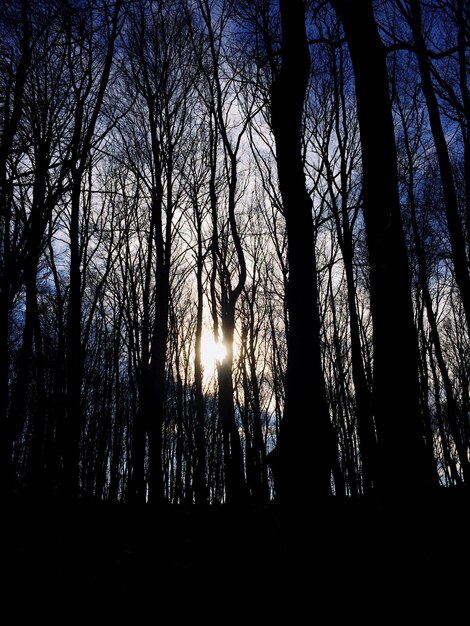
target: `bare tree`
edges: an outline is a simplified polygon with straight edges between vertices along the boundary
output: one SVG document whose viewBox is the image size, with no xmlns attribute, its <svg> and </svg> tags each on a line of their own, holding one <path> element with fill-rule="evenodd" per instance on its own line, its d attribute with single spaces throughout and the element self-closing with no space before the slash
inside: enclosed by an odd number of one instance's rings
<svg viewBox="0 0 470 626">
<path fill-rule="evenodd" d="M 447 224 L 451 246 L 456 281 L 460 291 L 468 327 L 470 328 L 470 275 L 468 267 L 468 259 L 461 219 L 453 169 L 445 134 L 445 130 L 440 114 L 438 100 L 433 82 L 433 68 L 424 31 L 422 16 L 422 9 L 420 0 L 410 0 L 406 4 L 402 2 L 397 3 L 410 26 L 414 42 L 414 46 L 421 78 L 421 85 L 425 99 L 439 167 L 447 219 Z M 468 113 L 468 88 L 463 80 L 462 93 L 466 107 L 462 113 L 464 119 Z M 464 142 L 468 143 L 465 133 L 468 133 L 468 119 L 464 127 Z M 459 7 L 462 19 L 463 8 Z M 459 36 L 461 48 L 462 32 Z M 460 20 L 459 31 L 463 27 Z"/>
<path fill-rule="evenodd" d="M 236 213 L 243 192 L 239 162 L 242 143 L 249 117 L 233 123 L 230 119 L 240 114 L 236 98 L 233 93 L 235 87 L 234 80 L 225 78 L 221 68 L 226 67 L 232 69 L 232 77 L 236 75 L 236 67 L 230 68 L 229 58 L 222 55 L 221 48 L 227 35 L 227 27 L 230 17 L 228 3 L 223 2 L 216 13 L 211 10 L 210 2 L 205 1 L 197 3 L 207 41 L 207 47 L 199 61 L 206 83 L 206 93 L 205 98 L 210 128 L 210 199 L 213 228 L 212 239 L 212 251 L 213 269 L 211 281 L 212 314 L 215 340 L 219 339 L 219 313 L 217 305 L 216 282 L 218 276 L 220 287 L 220 323 L 225 351 L 224 359 L 218 363 L 219 411 L 224 441 L 224 458 L 225 484 L 227 501 L 240 501 L 246 497 L 245 473 L 241 442 L 235 415 L 233 376 L 233 354 L 236 306 L 246 281 L 246 263 Z M 224 192 L 226 196 L 226 216 L 221 224 L 221 199 L 217 188 L 219 167 L 224 173 Z M 224 153 L 222 163 L 217 162 L 220 147 Z M 234 261 L 230 260 L 230 244 L 234 250 Z M 231 58 L 231 63 L 236 63 L 236 59 Z"/>
<path fill-rule="evenodd" d="M 165 410 L 168 325 L 170 297 L 170 276 L 172 261 L 172 244 L 180 194 L 179 174 L 185 167 L 185 156 L 182 148 L 188 118 L 190 95 L 193 85 L 194 66 L 189 41 L 189 28 L 184 7 L 178 3 L 169 8 L 161 1 L 156 6 L 142 0 L 132 9 L 129 30 L 125 44 L 128 57 L 122 69 L 138 95 L 133 108 L 140 115 L 139 107 L 145 107 L 146 119 L 140 119 L 142 135 L 136 138 L 141 145 L 130 149 L 146 151 L 144 172 L 134 171 L 136 178 L 141 181 L 149 198 L 150 225 L 146 280 L 146 291 L 152 285 L 155 307 L 152 315 L 147 305 L 144 321 L 145 334 L 142 338 L 142 356 L 139 375 L 139 407 L 134 431 L 132 494 L 141 501 L 147 497 L 157 502 L 163 499 L 162 434 Z M 148 484 L 144 472 L 146 440 L 148 440 Z"/>
<path fill-rule="evenodd" d="M 5 488 L 11 492 L 13 481 L 11 459 L 14 427 L 8 417 L 10 364 L 9 357 L 10 351 L 9 338 L 11 310 L 18 287 L 18 268 L 15 264 L 19 245 L 17 225 L 14 217 L 13 186 L 14 169 L 16 162 L 14 154 L 15 139 L 20 123 L 23 111 L 23 102 L 25 87 L 31 62 L 31 30 L 29 10 L 29 2 L 25 0 L 21 3 L 16 2 L 6 11 L 2 23 L 2 85 L 3 91 L 1 121 L 0 152 L 0 351 L 0 403 L 1 475 Z"/>
<path fill-rule="evenodd" d="M 431 452 L 425 445 L 419 400 L 418 349 L 411 296 L 409 268 L 398 194 L 397 159 L 389 90 L 385 48 L 379 36 L 371 2 L 363 0 L 353 9 L 349 3 L 335 0 L 333 5 L 343 25 L 354 71 L 358 118 L 361 138 L 364 198 L 363 204 L 370 268 L 371 307 L 374 337 L 374 406 L 380 458 L 379 485 L 383 493 L 393 492 L 403 487 L 394 469 L 398 457 L 407 476 L 406 487 L 410 489 L 421 489 L 435 482 L 435 471 Z"/>
<path fill-rule="evenodd" d="M 299 500 L 312 491 L 318 496 L 331 494 L 330 480 L 334 454 L 334 439 L 330 420 L 321 360 L 317 278 L 312 215 L 312 201 L 306 187 L 301 145 L 302 117 L 310 70 L 310 61 L 305 22 L 305 7 L 302 1 L 281 2 L 282 46 L 282 65 L 271 89 L 271 124 L 276 143 L 277 168 L 287 230 L 289 275 L 286 296 L 289 319 L 288 338 L 288 354 L 284 413 L 275 454 L 271 457 L 278 497 L 282 500 Z"/>
</svg>

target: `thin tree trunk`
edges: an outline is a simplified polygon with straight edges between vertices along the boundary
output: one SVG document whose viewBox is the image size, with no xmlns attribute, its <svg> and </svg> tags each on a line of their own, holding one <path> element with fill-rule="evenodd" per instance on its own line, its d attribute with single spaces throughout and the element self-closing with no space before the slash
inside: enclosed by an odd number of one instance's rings
<svg viewBox="0 0 470 626">
<path fill-rule="evenodd" d="M 414 39 L 416 52 L 421 78 L 421 84 L 427 107 L 430 125 L 434 141 L 440 173 L 450 241 L 456 281 L 460 292 L 468 328 L 470 332 L 470 275 L 464 235 L 461 222 L 452 166 L 439 110 L 439 106 L 432 80 L 431 67 L 422 28 L 421 9 L 420 0 L 409 0 L 410 10 L 409 20 Z M 468 148 L 468 139 L 465 146 Z"/>
<path fill-rule="evenodd" d="M 328 282 L 328 293 L 332 318 L 333 332 L 332 342 L 335 354 L 330 357 L 335 360 L 334 375 L 339 418 L 341 422 L 341 427 L 344 432 L 343 443 L 343 448 L 346 468 L 351 495 L 355 496 L 359 496 L 359 490 L 355 464 L 354 460 L 353 427 L 351 423 L 350 410 L 346 381 L 345 371 L 343 367 L 343 360 L 342 349 L 339 335 L 339 331 L 335 299 L 333 289 L 332 264 L 330 264 Z M 341 489 L 335 487 L 336 495 L 346 492 L 343 485 Z M 344 476 L 340 482 L 345 484 Z M 340 433 L 340 427 L 335 429 Z"/>
<path fill-rule="evenodd" d="M 217 367 L 219 387 L 219 418 L 221 422 L 224 441 L 224 461 L 226 496 L 226 501 L 231 504 L 243 501 L 246 495 L 246 490 L 243 457 L 241 442 L 235 416 L 233 374 L 233 353 L 235 304 L 228 294 L 222 306 L 222 330 L 225 353 L 223 361 L 219 363 Z"/>
<path fill-rule="evenodd" d="M 196 458 L 194 480 L 195 503 L 202 506 L 208 502 L 208 493 L 206 479 L 206 453 L 205 430 L 205 402 L 203 392 L 203 375 L 201 357 L 201 349 L 203 318 L 203 301 L 204 297 L 203 288 L 203 262 L 202 239 L 202 228 L 200 215 L 197 207 L 195 207 L 195 215 L 197 223 L 197 259 L 196 278 L 197 300 L 195 343 L 194 371 L 195 387 L 195 405 L 196 415 L 195 436 Z"/>
<path fill-rule="evenodd" d="M 414 194 L 413 157 L 407 134 L 405 132 L 405 149 L 407 154 L 409 167 L 408 178 L 408 198 L 410 206 L 412 231 L 413 235 L 416 256 L 418 264 L 418 272 L 421 290 L 432 341 L 437 362 L 442 379 L 447 403 L 447 418 L 449 422 L 450 430 L 456 448 L 465 482 L 470 485 L 470 463 L 467 456 L 467 449 L 458 428 L 458 408 L 443 352 L 436 318 L 429 289 L 425 252 L 422 243 L 419 231 Z"/>
<path fill-rule="evenodd" d="M 155 291 L 156 303 L 149 376 L 146 382 L 148 403 L 145 407 L 145 419 L 147 427 L 149 447 L 149 490 L 148 497 L 150 502 L 161 503 L 164 499 L 162 444 L 162 436 L 164 420 L 166 399 L 166 358 L 168 334 L 169 302 L 170 297 L 169 274 L 169 266 L 166 261 L 158 267 L 158 258 L 159 254 L 157 249 L 157 266 L 156 287 Z"/>
<path fill-rule="evenodd" d="M 335 130 L 340 154 L 340 171 L 341 191 L 340 206 L 338 206 L 333 185 L 333 173 L 329 164 L 329 157 L 325 153 L 325 160 L 328 171 L 328 184 L 333 208 L 338 240 L 344 263 L 347 293 L 350 332 L 352 373 L 355 391 L 357 422 L 361 459 L 363 491 L 367 494 L 371 493 L 377 478 L 377 444 L 372 404 L 372 394 L 368 384 L 363 358 L 361 341 L 360 324 L 356 303 L 356 286 L 354 274 L 354 257 L 353 228 L 350 220 L 347 191 L 350 183 L 348 176 L 347 149 L 349 142 L 350 131 L 346 114 L 346 104 L 344 91 L 343 56 L 340 51 L 339 68 L 333 52 Z"/>
<path fill-rule="evenodd" d="M 117 326 L 114 336 L 114 342 L 113 365 L 115 384 L 114 417 L 114 421 L 112 425 L 112 437 L 110 465 L 110 472 L 108 496 L 110 502 L 117 502 L 119 495 L 119 486 L 120 478 L 119 473 L 122 455 L 123 410 L 123 400 L 121 386 L 120 366 L 119 359 L 120 344 L 121 312 L 116 325 Z"/>
<path fill-rule="evenodd" d="M 81 409 L 82 401 L 81 394 L 83 363 L 82 354 L 83 348 L 81 338 L 81 306 L 82 278 L 80 264 L 79 221 L 80 215 L 81 171 L 75 172 L 71 201 L 70 242 L 70 265 L 69 294 L 67 310 L 66 341 L 66 418 L 63 445 L 63 486 L 64 496 L 69 499 L 78 498 L 80 491 L 80 455 Z"/>
<path fill-rule="evenodd" d="M 444 426 L 444 420 L 442 412 L 442 405 L 440 395 L 440 386 L 433 354 L 431 350 L 429 350 L 429 360 L 434 386 L 434 395 L 436 415 L 439 435 L 446 473 L 450 473 L 450 480 L 456 485 L 461 485 L 462 481 L 458 472 L 457 469 L 456 463 L 451 453 L 448 434 L 446 432 Z"/>
<path fill-rule="evenodd" d="M 41 332 L 39 316 L 37 280 L 39 264 L 46 230 L 51 218 L 52 210 L 63 191 L 63 186 L 67 168 L 63 163 L 53 194 L 47 195 L 47 173 L 50 162 L 51 146 L 50 140 L 39 140 L 36 161 L 35 178 L 33 186 L 33 199 L 31 208 L 27 240 L 22 265 L 22 278 L 26 290 L 25 318 L 19 362 L 17 367 L 15 384 L 11 396 L 9 419 L 14 436 L 20 434 L 24 424 L 26 403 L 28 399 L 27 390 L 30 376 L 33 342 L 36 350 L 36 400 L 29 403 L 32 408 L 30 446 L 36 447 L 36 452 L 31 452 L 32 461 L 28 460 L 28 470 L 27 489 L 31 496 L 34 492 L 33 483 L 39 488 L 39 480 L 43 473 L 36 464 L 43 455 L 38 449 L 43 447 L 45 442 L 38 439 L 45 436 L 45 394 L 44 381 L 45 361 L 41 343 Z M 46 462 L 43 457 L 41 463 Z"/>
<path fill-rule="evenodd" d="M 269 492 L 267 466 L 266 449 L 262 427 L 262 423 L 260 393 L 260 389 L 256 367 L 256 353 L 254 343 L 254 319 L 252 314 L 250 326 L 248 332 L 248 344 L 247 344 L 252 396 L 253 424 L 253 451 L 256 479 L 255 497 L 257 501 L 264 502 L 269 500 Z"/>
<path fill-rule="evenodd" d="M 46 453 L 46 426 L 51 415 L 47 415 L 48 409 L 45 375 L 45 358 L 39 317 L 36 300 L 34 339 L 35 353 L 35 367 L 36 389 L 35 405 L 32 416 L 26 482 L 27 489 L 34 498 L 41 500 L 48 495 L 48 489 L 46 469 L 47 458 Z"/>
<path fill-rule="evenodd" d="M 10 233 L 10 221 L 11 187 L 8 175 L 7 163 L 10 156 L 15 136 L 22 116 L 24 92 L 28 73 L 31 63 L 31 29 L 29 21 L 29 0 L 22 0 L 21 5 L 22 34 L 20 42 L 20 55 L 16 71 L 13 93 L 9 95 L 8 104 L 3 112 L 4 122 L 0 140 L 0 247 L 1 251 L 0 266 L 0 488 L 3 494 L 10 496 L 14 488 L 14 471 L 12 465 L 14 426 L 10 421 L 8 416 L 10 363 L 9 356 L 9 332 L 10 314 L 14 296 L 13 282 L 15 258 L 11 258 Z"/>
<path fill-rule="evenodd" d="M 180 347 L 178 343 L 177 333 L 175 331 L 175 354 L 174 358 L 176 375 L 176 458 L 175 485 L 174 502 L 179 503 L 183 501 L 185 497 L 183 490 L 183 462 L 184 440 L 184 412 L 183 389 L 183 383 L 180 370 L 180 355 L 179 353 Z M 176 317 L 172 315 L 172 325 L 176 326 Z"/>
<path fill-rule="evenodd" d="M 245 459 L 247 489 L 248 493 L 252 499 L 256 499 L 256 495 L 259 490 L 259 476 L 257 473 L 254 450 L 253 433 L 253 419 L 252 400 L 247 367 L 247 343 L 248 327 L 244 325 L 242 329 L 241 341 L 239 359 L 239 366 L 241 370 L 241 374 L 243 393 L 243 405 L 240 400 L 237 388 L 235 390 L 237 406 L 240 416 L 244 433 Z"/>
<path fill-rule="evenodd" d="M 145 481 L 145 469 L 147 436 L 146 429 L 146 411 L 149 404 L 147 382 L 150 357 L 150 296 L 154 243 L 154 223 L 151 219 L 149 233 L 147 239 L 146 262 L 142 300 L 143 312 L 140 338 L 142 349 L 138 374 L 138 387 L 137 391 L 138 405 L 133 412 L 131 471 L 128 496 L 130 501 L 142 503 L 147 500 L 147 491 Z M 138 333 L 136 321 L 134 319 L 134 327 L 131 333 Z M 133 309 L 135 315 L 138 307 L 135 301 Z M 135 350 L 136 347 L 132 341 L 130 348 Z M 131 254 L 128 246 L 127 255 Z M 128 374 L 132 379 L 132 373 Z"/>
</svg>

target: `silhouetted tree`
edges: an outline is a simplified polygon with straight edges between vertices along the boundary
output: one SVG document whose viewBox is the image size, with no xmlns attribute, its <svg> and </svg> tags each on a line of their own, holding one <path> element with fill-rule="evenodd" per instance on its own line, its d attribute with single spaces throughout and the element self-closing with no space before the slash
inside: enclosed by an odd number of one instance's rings
<svg viewBox="0 0 470 626">
<path fill-rule="evenodd" d="M 342 258 L 346 285 L 349 320 L 351 360 L 351 367 L 354 386 L 362 475 L 363 488 L 366 493 L 370 493 L 376 480 L 377 446 L 372 404 L 372 396 L 366 373 L 357 301 L 356 276 L 354 262 L 356 241 L 355 228 L 358 219 L 361 200 L 355 179 L 359 165 L 357 161 L 358 145 L 357 117 L 350 92 L 346 92 L 348 83 L 351 83 L 350 71 L 343 46 L 336 45 L 340 38 L 340 34 L 335 23 L 330 36 L 329 54 L 333 86 L 331 114 L 332 119 L 326 122 L 334 133 L 330 140 L 321 147 L 321 157 L 325 165 L 328 196 Z M 331 158 L 330 153 L 332 146 L 338 155 L 338 162 Z M 331 308 L 335 307 L 332 299 Z"/>
<path fill-rule="evenodd" d="M 143 337 L 141 367 L 139 374 L 139 405 L 133 436 L 133 479 L 131 492 L 136 499 L 142 501 L 148 498 L 157 502 L 163 499 L 162 430 L 164 422 L 166 388 L 168 323 L 170 296 L 170 275 L 174 221 L 178 196 L 177 178 L 179 169 L 185 167 L 180 147 L 188 120 L 189 94 L 192 88 L 193 68 L 188 40 L 189 36 L 188 25 L 182 5 L 178 3 L 171 7 L 140 1 L 133 10 L 126 44 L 129 67 L 125 71 L 138 96 L 138 106 L 144 105 L 146 113 L 142 135 L 138 140 L 149 153 L 145 165 L 147 172 L 143 180 L 146 191 L 150 196 L 150 231 L 146 283 L 148 288 L 152 277 L 155 309 L 151 318 L 147 307 L 145 323 L 147 338 Z M 145 477 L 146 440 L 148 443 L 148 484 Z M 135 171 L 136 177 L 140 177 L 142 173 Z"/>
<path fill-rule="evenodd" d="M 442 349 L 442 344 L 435 311 L 429 286 L 428 264 L 421 234 L 422 229 L 418 220 L 418 211 L 415 193 L 415 169 L 419 159 L 417 154 L 422 130 L 419 123 L 416 119 L 416 104 L 414 101 L 411 112 L 407 115 L 402 105 L 398 104 L 404 132 L 403 142 L 407 161 L 407 191 L 412 233 L 418 270 L 418 283 L 426 314 L 434 355 L 429 354 L 431 359 L 436 359 L 445 392 L 446 404 L 446 415 L 449 425 L 451 436 L 456 448 L 462 473 L 467 483 L 470 469 L 467 454 L 467 448 L 459 431 L 458 420 L 459 411 L 455 397 L 452 383 Z M 418 132 L 413 139 L 410 127 L 413 122 Z M 442 445 L 448 447 L 445 436 L 442 440 Z"/>
<path fill-rule="evenodd" d="M 236 115 L 232 92 L 233 83 L 222 76 L 222 66 L 230 68 L 229 59 L 221 54 L 221 44 L 227 35 L 226 26 L 229 18 L 228 3 L 222 3 L 219 14 L 213 12 L 208 1 L 198 3 L 207 45 L 204 56 L 198 60 L 205 76 L 207 94 L 206 103 L 210 126 L 210 200 L 213 230 L 212 237 L 212 251 L 213 269 L 211 279 L 211 307 L 215 341 L 219 340 L 219 316 L 225 355 L 217 365 L 218 377 L 219 415 L 221 422 L 224 441 L 224 463 L 226 496 L 229 503 L 243 500 L 246 495 L 245 474 L 241 441 L 235 414 L 233 372 L 233 354 L 236 306 L 246 281 L 246 263 L 236 213 L 242 183 L 239 172 L 241 145 L 248 119 L 243 119 L 240 125 L 231 124 L 228 114 L 232 108 L 232 115 Z M 220 195 L 217 189 L 219 166 L 224 170 L 224 190 Z M 229 240 L 233 246 L 236 264 L 235 269 L 230 261 Z M 221 226 L 221 202 L 226 202 L 226 216 Z M 220 148 L 224 151 L 222 165 L 217 162 Z M 220 297 L 216 293 L 217 276 L 220 284 Z M 220 302 L 220 314 L 217 306 Z"/>
<path fill-rule="evenodd" d="M 445 205 L 448 229 L 456 280 L 461 296 L 468 326 L 470 330 L 470 276 L 468 258 L 465 243 L 465 236 L 463 231 L 453 169 L 446 139 L 444 125 L 441 119 L 438 100 L 432 78 L 433 70 L 423 29 L 421 4 L 420 0 L 410 0 L 406 3 L 397 2 L 408 21 L 412 32 L 421 80 L 421 85 L 428 112 L 430 126 L 434 141 L 441 179 L 443 196 Z M 462 112 L 464 119 L 468 112 L 468 88 L 464 79 L 462 87 L 462 93 L 466 106 Z M 465 135 L 468 131 L 468 118 L 464 128 L 464 141 L 467 145 L 468 151 L 468 139 Z M 459 19 L 459 31 L 463 27 Z M 462 15 L 463 8 L 459 7 L 459 11 Z M 458 37 L 462 40 L 462 32 Z"/>
<path fill-rule="evenodd" d="M 463 0 L 348 1 L 203 0 L 170 2 L 143 0 L 11 0 L 0 11 L 0 471 L 2 494 L 133 502 L 216 503 L 266 502 L 273 496 L 292 506 L 310 497 L 413 494 L 437 483 L 461 487 L 469 481 L 470 424 L 469 247 L 470 238 L 469 169 L 468 6 Z M 210 368 L 204 356 L 206 332 L 225 345 L 226 355 Z"/>
<path fill-rule="evenodd" d="M 90 166 L 90 153 L 102 104 L 104 99 L 112 66 L 116 39 L 119 31 L 122 1 L 118 0 L 112 6 L 102 5 L 102 14 L 97 18 L 91 5 L 75 11 L 73 5 L 66 14 L 65 25 L 69 43 L 68 59 L 71 87 L 75 106 L 69 167 L 70 175 L 70 221 L 69 226 L 70 260 L 66 334 L 66 378 L 65 421 L 62 431 L 63 489 L 68 498 L 78 497 L 80 487 L 80 439 L 82 423 L 82 387 L 84 348 L 82 341 L 82 324 L 81 315 L 83 288 L 81 264 L 83 260 L 83 250 L 80 240 L 80 216 L 82 205 L 82 188 L 84 176 Z M 103 49 L 98 52 L 96 37 L 103 37 L 108 34 Z"/>
<path fill-rule="evenodd" d="M 386 60 L 386 51 L 379 35 L 371 1 L 362 0 L 353 6 L 344 0 L 334 0 L 332 3 L 343 25 L 354 71 L 357 108 L 361 139 L 364 195 L 363 211 L 366 230 L 370 270 L 371 308 L 373 322 L 374 362 L 373 398 L 380 459 L 378 482 L 382 493 L 390 493 L 405 488 L 412 490 L 422 489 L 436 482 L 431 452 L 426 445 L 419 400 L 418 357 L 417 336 L 414 321 L 407 253 L 401 217 L 398 189 L 397 160 Z M 403 483 L 396 471 L 397 458 L 406 478 Z"/>
<path fill-rule="evenodd" d="M 10 352 L 10 316 L 13 304 L 18 288 L 20 268 L 17 263 L 18 249 L 21 244 L 18 240 L 18 228 L 16 221 L 12 182 L 16 163 L 13 153 L 16 135 L 22 118 L 24 93 L 31 62 L 31 29 L 28 0 L 13 3 L 6 11 L 2 21 L 2 40 L 5 36 L 6 49 L 2 54 L 2 87 L 3 91 L 2 100 L 0 150 L 0 320 L 0 463 L 0 473 L 3 486 L 11 493 L 13 485 L 12 464 L 12 449 L 15 427 L 8 415 L 9 402 Z"/>
<path fill-rule="evenodd" d="M 311 493 L 321 497 L 331 493 L 330 481 L 334 455 L 334 440 L 330 420 L 321 360 L 316 267 L 312 213 L 312 201 L 306 187 L 301 144 L 303 111 L 310 71 L 310 60 L 305 21 L 305 5 L 301 0 L 293 2 L 281 1 L 280 6 L 282 31 L 281 68 L 273 83 L 271 91 L 271 122 L 276 145 L 277 167 L 287 232 L 287 250 L 289 273 L 286 295 L 289 324 L 287 339 L 288 347 L 284 412 L 276 450 L 271 456 L 277 496 L 282 501 L 296 501 Z"/>
</svg>

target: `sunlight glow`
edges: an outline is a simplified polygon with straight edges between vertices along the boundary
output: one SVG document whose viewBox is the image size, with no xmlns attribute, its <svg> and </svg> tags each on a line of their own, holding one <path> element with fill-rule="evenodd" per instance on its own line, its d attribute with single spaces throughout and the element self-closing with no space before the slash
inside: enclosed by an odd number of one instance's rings
<svg viewBox="0 0 470 626">
<path fill-rule="evenodd" d="M 201 342 L 201 360 L 204 371 L 204 376 L 206 379 L 214 374 L 218 363 L 222 362 L 226 353 L 225 347 L 221 341 L 216 341 L 211 331 L 207 331 L 202 335 Z"/>
</svg>

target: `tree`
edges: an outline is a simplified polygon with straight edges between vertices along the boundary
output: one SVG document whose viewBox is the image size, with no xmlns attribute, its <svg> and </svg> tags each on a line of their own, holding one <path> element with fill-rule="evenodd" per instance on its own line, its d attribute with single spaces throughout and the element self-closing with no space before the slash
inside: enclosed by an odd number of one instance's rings
<svg viewBox="0 0 470 626">
<path fill-rule="evenodd" d="M 421 490 L 436 482 L 431 451 L 426 446 L 419 401 L 418 350 L 412 303 L 407 253 L 402 223 L 398 190 L 397 159 L 386 62 L 386 51 L 378 32 L 371 1 L 363 0 L 353 6 L 344 0 L 334 0 L 332 4 L 343 26 L 354 71 L 357 108 L 361 141 L 363 177 L 363 212 L 366 229 L 370 271 L 371 309 L 373 324 L 374 362 L 373 399 L 380 459 L 378 482 L 381 494 L 390 494 L 402 489 Z M 403 482 L 396 472 L 397 459 L 406 477 Z"/>
<path fill-rule="evenodd" d="M 289 275 L 286 296 L 289 319 L 285 404 L 276 451 L 271 456 L 271 463 L 275 477 L 276 491 L 280 501 L 299 501 L 310 493 L 323 498 L 331 493 L 330 481 L 334 455 L 334 444 L 321 361 L 320 338 L 320 322 L 318 312 L 318 296 L 312 213 L 312 201 L 306 187 L 301 145 L 302 117 L 310 70 L 310 60 L 305 21 L 305 6 L 301 0 L 293 2 L 280 1 L 282 35 L 282 61 L 281 68 L 271 87 L 271 123 L 275 140 L 279 185 L 282 198 L 287 234 Z"/>
<path fill-rule="evenodd" d="M 0 465 L 1 480 L 8 491 L 12 491 L 12 441 L 14 437 L 14 426 L 8 416 L 9 401 L 10 351 L 9 333 L 10 329 L 10 316 L 14 299 L 18 289 L 19 269 L 16 263 L 18 251 L 18 231 L 15 223 L 13 195 L 13 173 L 10 168 L 16 161 L 12 154 L 23 111 L 23 101 L 26 82 L 31 63 L 31 30 L 28 1 L 24 0 L 20 3 L 15 3 L 5 15 L 2 31 L 6 38 L 6 50 L 2 51 L 2 60 L 4 67 L 2 86 L 4 90 L 2 106 L 2 124 L 0 142 L 0 331 Z"/>
<path fill-rule="evenodd" d="M 70 220 L 69 227 L 70 249 L 69 289 L 67 308 L 66 345 L 66 419 L 62 432 L 63 478 L 63 490 L 68 498 L 78 497 L 80 489 L 79 464 L 82 417 L 82 398 L 81 394 L 83 370 L 84 347 L 82 341 L 82 325 L 81 314 L 83 286 L 81 265 L 83 261 L 83 250 L 80 240 L 80 219 L 83 178 L 90 166 L 90 153 L 95 136 L 98 119 L 110 76 L 113 60 L 115 43 L 119 32 L 122 0 L 118 0 L 110 7 L 105 3 L 102 8 L 104 20 L 100 23 L 91 4 L 82 11 L 70 7 L 65 19 L 69 45 L 68 58 L 71 85 L 75 106 L 69 167 L 70 177 Z M 95 37 L 108 35 L 103 51 L 99 51 Z M 80 61 L 86 60 L 85 67 Z"/>
<path fill-rule="evenodd" d="M 456 281 L 460 291 L 467 324 L 470 331 L 470 278 L 469 265 L 461 219 L 454 174 L 445 135 L 445 130 L 439 110 L 439 105 L 432 79 L 433 69 L 423 29 L 421 4 L 420 0 L 410 0 L 406 5 L 399 0 L 398 4 L 410 25 L 414 41 L 414 50 L 417 58 L 421 79 L 421 84 L 427 107 L 430 125 L 434 141 L 441 178 L 443 196 L 446 210 L 447 224 L 451 246 Z M 465 104 L 461 116 L 465 119 L 469 110 L 468 97 L 468 89 L 464 80 L 462 85 L 462 94 Z M 464 143 L 468 154 L 468 118 L 464 128 Z M 461 21 L 459 21 L 459 37 L 461 41 L 463 35 L 460 33 Z M 459 12 L 463 13 L 463 7 L 459 7 Z"/>
<path fill-rule="evenodd" d="M 467 483 L 470 470 L 467 454 L 467 448 L 458 427 L 458 408 L 450 376 L 442 348 L 442 343 L 429 285 L 428 264 L 426 257 L 426 253 L 421 234 L 423 228 L 419 223 L 415 188 L 417 184 L 415 178 L 415 170 L 419 159 L 417 153 L 421 135 L 420 123 L 416 119 L 418 114 L 416 110 L 417 106 L 415 102 L 411 105 L 411 112 L 406 113 L 402 104 L 398 103 L 397 107 L 399 111 L 404 131 L 403 143 L 407 162 L 407 189 L 411 226 L 418 271 L 418 283 L 424 306 L 428 323 L 431 342 L 433 346 L 434 355 L 430 355 L 430 359 L 436 359 L 444 388 L 446 401 L 447 415 L 450 431 L 457 453 L 464 478 Z M 415 125 L 417 132 L 413 139 L 411 127 Z M 444 445 L 447 438 L 443 438 Z"/>
<path fill-rule="evenodd" d="M 209 119 L 210 147 L 209 163 L 210 171 L 209 191 L 212 220 L 212 254 L 213 268 L 211 278 L 211 309 L 215 340 L 219 341 L 219 313 L 217 304 L 216 283 L 218 277 L 220 285 L 220 324 L 225 352 L 224 359 L 217 364 L 219 413 L 223 433 L 225 484 L 227 502 L 240 502 L 246 498 L 245 473 L 242 448 L 235 413 L 233 373 L 233 354 L 236 308 L 246 281 L 246 262 L 237 220 L 236 210 L 242 195 L 239 168 L 240 151 L 249 116 L 239 124 L 231 124 L 230 117 L 237 114 L 233 80 L 223 78 L 222 68 L 229 65 L 229 59 L 221 56 L 221 47 L 226 35 L 226 26 L 229 18 L 228 3 L 222 3 L 219 16 L 215 17 L 208 1 L 198 3 L 204 31 L 207 40 L 205 54 L 199 61 L 205 80 L 207 114 Z M 223 185 L 226 196 L 226 216 L 221 226 L 221 200 L 217 189 L 219 166 L 224 173 Z M 222 165 L 217 162 L 220 147 L 223 151 Z M 230 259 L 232 252 L 229 248 L 229 242 L 234 246 L 234 262 Z M 237 67 L 232 71 L 235 77 Z"/>
<path fill-rule="evenodd" d="M 155 309 L 151 320 L 147 308 L 145 323 L 147 337 L 143 337 L 141 367 L 139 374 L 139 405 L 134 435 L 132 492 L 134 498 L 143 502 L 147 496 L 154 502 L 163 500 L 162 433 L 165 413 L 168 325 L 171 293 L 170 286 L 170 274 L 172 263 L 172 245 L 174 237 L 174 221 L 180 195 L 178 181 L 185 164 L 185 157 L 182 147 L 188 122 L 190 95 L 194 81 L 194 67 L 189 41 L 189 26 L 182 3 L 167 8 L 161 1 L 156 6 L 142 0 L 133 10 L 130 29 L 125 43 L 128 56 L 128 66 L 123 68 L 129 82 L 138 95 L 133 109 L 140 116 L 140 106 L 145 107 L 146 119 L 141 121 L 143 134 L 136 140 L 141 144 L 134 147 L 148 153 L 144 156 L 145 172 L 134 171 L 136 178 L 141 180 L 149 196 L 150 234 L 148 244 L 148 264 L 147 285 L 153 284 Z M 146 440 L 148 440 L 148 485 L 144 473 Z"/>
</svg>

